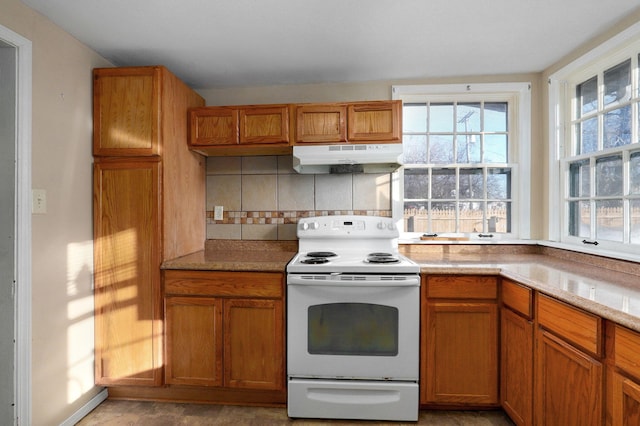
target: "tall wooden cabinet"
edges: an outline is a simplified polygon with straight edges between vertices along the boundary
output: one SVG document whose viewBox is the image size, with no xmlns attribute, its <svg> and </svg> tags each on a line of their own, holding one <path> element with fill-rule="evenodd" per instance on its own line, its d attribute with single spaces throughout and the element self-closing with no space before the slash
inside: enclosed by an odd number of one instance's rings
<svg viewBox="0 0 640 426">
<path fill-rule="evenodd" d="M 187 131 L 187 108 L 204 105 L 203 99 L 162 66 L 148 67 L 106 68 L 94 70 L 94 238 L 96 383 L 103 385 L 160 385 L 162 381 L 163 351 L 162 340 L 162 310 L 160 265 L 163 260 L 177 257 L 202 249 L 205 236 L 205 163 L 203 157 L 188 150 L 186 139 Z"/>
</svg>

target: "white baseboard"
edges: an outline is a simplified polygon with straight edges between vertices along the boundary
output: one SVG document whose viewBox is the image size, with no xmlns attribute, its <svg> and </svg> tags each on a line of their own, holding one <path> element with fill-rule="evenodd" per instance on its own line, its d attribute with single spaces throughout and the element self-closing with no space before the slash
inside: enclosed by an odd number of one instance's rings
<svg viewBox="0 0 640 426">
<path fill-rule="evenodd" d="M 108 396 L 108 390 L 109 389 L 105 388 L 95 396 L 71 416 L 59 425 L 61 426 L 73 426 L 104 401 Z"/>
</svg>

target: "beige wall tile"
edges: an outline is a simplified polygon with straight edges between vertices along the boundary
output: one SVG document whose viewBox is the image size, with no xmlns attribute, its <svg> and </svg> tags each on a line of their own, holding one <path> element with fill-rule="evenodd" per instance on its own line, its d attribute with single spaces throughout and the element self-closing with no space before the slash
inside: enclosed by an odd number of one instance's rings
<svg viewBox="0 0 640 426">
<path fill-rule="evenodd" d="M 278 232 L 277 225 L 273 224 L 242 224 L 242 240 L 278 240 Z"/>
<path fill-rule="evenodd" d="M 297 210 L 314 210 L 314 175 L 305 175 L 295 174 L 293 175 L 279 175 L 277 184 L 278 186 L 278 211 Z"/>
<path fill-rule="evenodd" d="M 277 225 L 278 229 L 278 235 L 277 233 L 278 240 L 297 240 L 297 228 L 296 224 L 281 224 Z"/>
<path fill-rule="evenodd" d="M 241 209 L 245 211 L 275 211 L 277 208 L 277 175 L 242 175 L 242 204 Z"/>
<path fill-rule="evenodd" d="M 353 210 L 391 210 L 391 174 L 353 174 Z"/>
<path fill-rule="evenodd" d="M 277 156 L 250 156 L 246 157 L 242 157 L 242 175 L 257 174 L 276 174 L 278 170 Z"/>
<path fill-rule="evenodd" d="M 206 165 L 207 175 L 222 174 L 222 175 L 237 174 L 241 174 L 241 157 L 208 157 L 206 161 Z"/>
<path fill-rule="evenodd" d="M 215 205 L 222 205 L 225 211 L 229 210 L 236 211 L 241 209 L 242 193 L 242 175 L 211 175 L 207 177 L 206 188 L 207 192 L 206 201 L 207 211 L 212 211 Z"/>
<path fill-rule="evenodd" d="M 315 200 L 316 210 L 352 210 L 352 195 L 353 187 L 351 174 L 327 174 L 325 175 L 315 175 Z"/>
<path fill-rule="evenodd" d="M 293 155 L 287 155 L 285 156 L 277 156 L 278 166 L 278 174 L 297 174 L 293 168 Z"/>
<path fill-rule="evenodd" d="M 242 232 L 241 225 L 237 224 L 207 224 L 206 231 L 207 239 L 242 239 Z"/>
</svg>

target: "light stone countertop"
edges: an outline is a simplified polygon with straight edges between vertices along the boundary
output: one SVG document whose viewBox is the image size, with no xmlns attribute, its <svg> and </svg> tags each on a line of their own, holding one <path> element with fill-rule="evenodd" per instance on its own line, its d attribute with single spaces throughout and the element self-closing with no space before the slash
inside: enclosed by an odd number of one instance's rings
<svg viewBox="0 0 640 426">
<path fill-rule="evenodd" d="M 513 280 L 590 312 L 640 332 L 640 276 L 638 275 L 541 254 L 451 254 L 413 253 L 408 256 L 420 265 L 422 274 L 497 274 Z"/>
<path fill-rule="evenodd" d="M 602 317 L 616 322 L 640 333 L 640 263 L 621 261 L 582 255 L 561 250 L 540 248 L 536 246 L 456 246 L 401 246 L 399 251 L 420 265 L 422 274 L 448 274 L 501 275 Z M 287 264 L 297 252 L 297 244 L 293 242 L 238 242 L 215 240 L 208 240 L 204 250 L 164 262 L 162 269 L 234 271 L 285 272 Z"/>
</svg>

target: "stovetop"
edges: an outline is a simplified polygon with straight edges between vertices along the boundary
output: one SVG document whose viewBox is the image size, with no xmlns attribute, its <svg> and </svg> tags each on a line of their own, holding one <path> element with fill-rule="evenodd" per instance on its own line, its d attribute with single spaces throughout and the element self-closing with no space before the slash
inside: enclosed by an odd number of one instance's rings
<svg viewBox="0 0 640 426">
<path fill-rule="evenodd" d="M 299 252 L 287 266 L 287 273 L 367 273 L 392 274 L 419 273 L 419 265 L 398 253 L 398 231 L 392 218 L 371 216 L 322 216 L 300 219 L 298 226 Z"/>
</svg>

